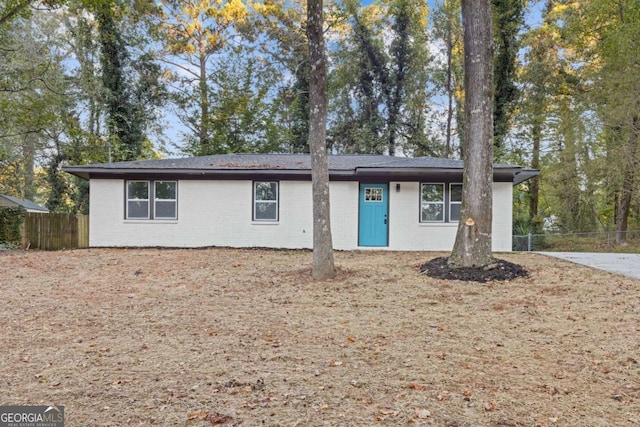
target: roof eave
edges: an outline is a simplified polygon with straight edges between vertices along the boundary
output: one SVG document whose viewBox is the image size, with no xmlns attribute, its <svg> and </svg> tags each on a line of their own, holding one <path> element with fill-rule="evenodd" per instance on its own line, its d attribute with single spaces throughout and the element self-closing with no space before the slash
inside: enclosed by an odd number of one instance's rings
<svg viewBox="0 0 640 427">
<path fill-rule="evenodd" d="M 379 176 L 392 174 L 395 179 L 406 177 L 418 177 L 427 175 L 436 176 L 450 176 L 461 175 L 463 172 L 463 168 L 404 168 L 360 167 L 355 170 L 354 176 Z M 532 177 L 537 175 L 540 171 L 529 169 L 522 169 L 521 167 L 505 166 L 494 166 L 493 171 L 493 180 L 503 182 L 512 182 L 516 185 Z"/>
<path fill-rule="evenodd" d="M 157 168 L 142 169 L 122 168 L 100 168 L 80 166 L 81 167 L 63 167 L 64 171 L 87 180 L 96 177 L 104 178 L 109 177 L 145 177 L 175 175 L 196 178 L 229 178 L 234 176 L 245 177 L 254 175 L 259 176 L 285 176 L 309 177 L 311 172 L 309 169 L 281 169 L 277 168 L 269 169 L 177 169 Z M 332 178 L 365 177 L 383 176 L 398 179 L 405 177 L 417 177 L 429 175 L 451 176 L 463 174 L 463 168 L 408 168 L 386 167 L 358 167 L 353 170 L 343 169 L 332 169 L 328 171 Z M 494 181 L 512 181 L 514 186 L 540 174 L 538 169 L 523 169 L 519 167 L 494 167 L 493 174 Z"/>
<path fill-rule="evenodd" d="M 514 175 L 513 180 L 513 182 L 514 186 L 519 184 L 530 179 L 539 175 L 540 171 L 537 169 L 522 169 Z"/>
<path fill-rule="evenodd" d="M 309 169 L 282 169 L 278 168 L 266 169 L 181 169 L 152 168 L 146 169 L 116 168 L 67 167 L 66 167 L 62 167 L 64 171 L 87 180 L 93 177 L 103 177 L 112 176 L 116 177 L 125 176 L 161 176 L 172 175 L 186 176 L 203 178 L 210 177 L 223 177 L 257 175 L 263 176 L 274 175 L 303 176 L 309 176 L 311 172 Z M 329 171 L 331 176 L 341 177 L 353 175 L 353 170 L 335 169 Z"/>
<path fill-rule="evenodd" d="M 427 172 L 442 173 L 460 173 L 464 170 L 461 168 L 441 168 L 419 167 L 410 167 L 412 168 L 404 167 L 356 167 L 354 175 L 378 173 L 389 174 L 400 174 L 404 173 L 413 175 Z"/>
<path fill-rule="evenodd" d="M 63 171 L 84 179 L 89 179 L 89 172 L 84 168 L 80 168 L 63 166 L 62 169 Z"/>
</svg>

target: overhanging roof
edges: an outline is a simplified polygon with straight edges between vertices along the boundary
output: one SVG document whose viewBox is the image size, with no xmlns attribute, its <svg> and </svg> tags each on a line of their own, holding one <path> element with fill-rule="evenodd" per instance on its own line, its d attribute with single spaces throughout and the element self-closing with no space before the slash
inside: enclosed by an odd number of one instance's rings
<svg viewBox="0 0 640 427">
<path fill-rule="evenodd" d="M 516 185 L 521 183 L 527 180 L 539 175 L 539 173 L 540 173 L 538 169 L 533 169 L 525 168 L 515 174 L 514 177 L 513 184 Z"/>
<path fill-rule="evenodd" d="M 311 167 L 311 159 L 309 154 L 225 154 L 177 159 L 145 160 L 62 167 L 64 171 L 86 179 L 96 178 L 172 176 L 207 179 L 271 176 L 310 179 Z M 329 174 L 331 179 L 371 179 L 382 178 L 394 180 L 405 180 L 438 177 L 454 179 L 461 176 L 463 169 L 463 161 L 459 160 L 425 157 L 412 158 L 377 155 L 328 155 Z M 537 175 L 539 171 L 511 165 L 494 164 L 494 180 L 516 184 Z"/>
<path fill-rule="evenodd" d="M 0 194 L 0 197 L 5 199 L 9 201 L 18 206 L 20 206 L 30 211 L 45 212 L 49 212 L 49 209 L 45 207 L 28 200 L 10 196 L 8 195 Z"/>
</svg>

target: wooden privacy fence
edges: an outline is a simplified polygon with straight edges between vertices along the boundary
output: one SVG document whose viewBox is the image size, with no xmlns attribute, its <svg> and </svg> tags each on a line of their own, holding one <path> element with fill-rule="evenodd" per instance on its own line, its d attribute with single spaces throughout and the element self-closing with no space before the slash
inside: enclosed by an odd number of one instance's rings
<svg viewBox="0 0 640 427">
<path fill-rule="evenodd" d="M 79 248 L 85 248 L 89 246 L 89 215 L 83 215 L 66 214 L 54 213 L 36 213 L 30 212 L 25 214 L 22 238 L 23 247 L 28 248 L 46 250 L 53 250 Z"/>
</svg>

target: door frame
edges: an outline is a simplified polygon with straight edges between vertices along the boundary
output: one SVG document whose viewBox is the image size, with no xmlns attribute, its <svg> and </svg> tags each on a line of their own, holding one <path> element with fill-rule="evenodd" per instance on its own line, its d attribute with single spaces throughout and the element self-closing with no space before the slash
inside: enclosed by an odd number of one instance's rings
<svg viewBox="0 0 640 427">
<path fill-rule="evenodd" d="M 358 246 L 367 247 L 389 247 L 389 228 L 390 220 L 389 216 L 390 204 L 389 196 L 390 192 L 390 186 L 389 182 L 359 182 L 358 189 Z M 385 214 L 384 223 L 380 227 L 381 229 L 384 224 L 384 242 L 380 244 L 362 244 L 363 230 L 361 222 L 362 222 L 362 212 L 365 194 L 365 190 L 368 186 L 371 188 L 382 188 L 382 201 L 384 208 L 384 216 Z"/>
</svg>

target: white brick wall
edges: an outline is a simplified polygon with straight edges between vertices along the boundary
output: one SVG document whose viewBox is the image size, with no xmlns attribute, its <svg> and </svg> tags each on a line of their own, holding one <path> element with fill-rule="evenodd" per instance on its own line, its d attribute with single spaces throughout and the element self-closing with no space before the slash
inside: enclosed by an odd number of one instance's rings
<svg viewBox="0 0 640 427">
<path fill-rule="evenodd" d="M 452 250 L 458 223 L 420 223 L 420 182 L 390 182 L 389 231 L 389 248 L 397 250 L 428 250 L 433 251 Z M 400 192 L 396 191 L 396 184 L 400 184 Z"/>
<path fill-rule="evenodd" d="M 143 246 L 188 247 L 215 246 L 292 248 L 311 248 L 313 233 L 311 183 L 306 181 L 280 181 L 279 222 L 252 221 L 252 181 L 218 181 L 182 180 L 178 182 L 178 221 L 144 221 L 124 219 L 125 187 L 123 180 L 92 179 L 91 183 L 90 202 L 90 246 Z M 420 224 L 419 219 L 419 182 L 402 182 L 400 192 L 396 192 L 396 182 L 389 184 L 389 250 L 451 250 L 457 229 L 457 224 Z M 358 182 L 331 182 L 332 237 L 335 250 L 350 250 L 358 248 Z M 510 183 L 494 183 L 493 248 L 497 251 L 511 251 L 512 187 Z"/>
<path fill-rule="evenodd" d="M 349 250 L 356 249 L 358 244 L 358 217 L 359 211 L 358 206 L 359 182 L 331 182 L 330 191 L 332 239 L 335 249 L 342 250 Z M 310 182 L 308 191 L 311 192 Z"/>
<path fill-rule="evenodd" d="M 492 233 L 492 247 L 494 251 L 503 251 L 505 252 L 512 251 L 512 235 L 513 213 L 513 187 L 512 183 L 493 183 L 493 210 Z"/>
</svg>

